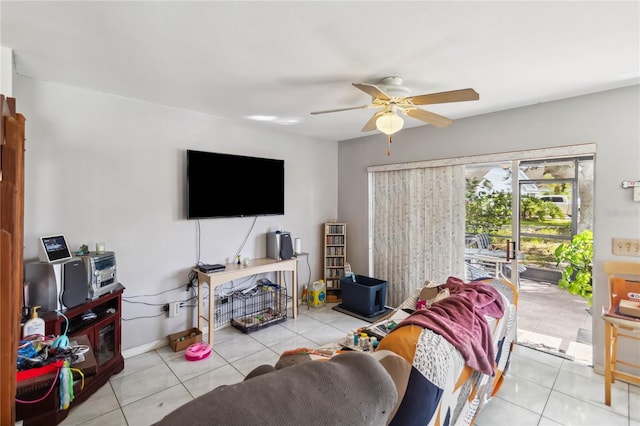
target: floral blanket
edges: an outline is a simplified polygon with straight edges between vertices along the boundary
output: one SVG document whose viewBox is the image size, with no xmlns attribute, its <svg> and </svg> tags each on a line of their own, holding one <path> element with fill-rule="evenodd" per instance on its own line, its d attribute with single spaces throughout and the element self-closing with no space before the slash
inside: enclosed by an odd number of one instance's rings
<svg viewBox="0 0 640 426">
<path fill-rule="evenodd" d="M 470 425 L 483 407 L 498 391 L 508 368 L 516 333 L 516 317 L 517 291 L 509 281 L 497 278 L 466 283 L 451 277 L 444 286 L 450 290 L 450 296 L 432 304 L 425 310 L 417 310 L 381 340 L 377 350 L 389 350 L 401 356 L 412 365 L 405 392 L 389 425 Z M 408 306 L 416 306 L 418 300 L 409 300 Z"/>
</svg>

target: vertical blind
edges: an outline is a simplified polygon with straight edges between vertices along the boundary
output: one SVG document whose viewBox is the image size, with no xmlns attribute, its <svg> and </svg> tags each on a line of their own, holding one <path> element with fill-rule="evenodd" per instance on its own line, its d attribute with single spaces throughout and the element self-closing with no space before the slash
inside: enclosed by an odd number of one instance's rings
<svg viewBox="0 0 640 426">
<path fill-rule="evenodd" d="M 427 280 L 444 283 L 449 276 L 464 277 L 465 191 L 464 165 L 372 172 L 372 209 L 371 216 L 373 269 L 375 277 L 388 281 L 387 305 L 397 306 Z"/>
</svg>

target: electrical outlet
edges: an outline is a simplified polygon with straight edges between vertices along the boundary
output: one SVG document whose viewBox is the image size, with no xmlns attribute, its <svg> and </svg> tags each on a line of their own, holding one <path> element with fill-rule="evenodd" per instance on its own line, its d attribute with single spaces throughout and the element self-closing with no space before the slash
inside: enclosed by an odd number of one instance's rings
<svg viewBox="0 0 640 426">
<path fill-rule="evenodd" d="M 612 241 L 612 253 L 616 255 L 631 256 L 640 256 L 640 239 L 613 238 Z"/>
<path fill-rule="evenodd" d="M 169 305 L 169 317 L 175 317 L 179 314 L 180 308 L 180 302 L 171 302 Z"/>
</svg>

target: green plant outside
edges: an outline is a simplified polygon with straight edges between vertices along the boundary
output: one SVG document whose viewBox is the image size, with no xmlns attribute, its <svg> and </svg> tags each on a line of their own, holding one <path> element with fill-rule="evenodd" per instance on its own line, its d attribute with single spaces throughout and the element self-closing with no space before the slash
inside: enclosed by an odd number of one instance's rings
<svg viewBox="0 0 640 426">
<path fill-rule="evenodd" d="M 575 235 L 570 243 L 561 243 L 556 249 L 554 255 L 558 266 L 563 265 L 561 271 L 562 275 L 558 283 L 558 287 L 567 289 L 572 294 L 581 296 L 587 302 L 589 306 L 592 306 L 592 272 L 593 250 L 593 235 L 590 230 L 587 230 Z"/>
<path fill-rule="evenodd" d="M 476 191 L 480 182 L 476 179 L 466 179 L 466 232 L 471 234 L 486 233 L 491 235 L 493 244 L 499 247 L 506 247 L 506 240 L 511 238 L 511 211 L 512 194 L 504 192 Z M 569 239 L 571 235 L 571 220 L 564 217 L 561 211 L 555 204 L 530 196 L 523 196 L 521 208 L 521 227 L 523 231 L 532 234 L 556 235 Z M 521 238 L 520 249 L 528 254 L 524 263 L 552 269 L 556 268 L 554 253 L 557 242 L 547 239 L 543 236 L 538 238 L 528 236 Z"/>
<path fill-rule="evenodd" d="M 498 234 L 502 227 L 511 224 L 512 204 L 512 194 L 508 192 L 477 191 L 478 186 L 481 182 L 476 179 L 466 179 L 466 231 L 470 233 L 476 233 Z M 544 223 L 550 225 L 562 221 L 564 215 L 558 206 L 548 201 L 544 201 L 529 195 L 524 195 L 521 200 L 521 210 L 520 215 L 523 222 L 539 224 Z M 484 186 L 491 186 L 483 179 Z"/>
</svg>

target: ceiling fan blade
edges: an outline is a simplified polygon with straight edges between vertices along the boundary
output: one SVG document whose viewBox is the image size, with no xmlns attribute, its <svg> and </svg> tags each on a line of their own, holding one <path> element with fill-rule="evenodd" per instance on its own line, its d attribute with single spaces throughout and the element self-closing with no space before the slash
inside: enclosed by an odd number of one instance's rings
<svg viewBox="0 0 640 426">
<path fill-rule="evenodd" d="M 479 95 L 474 89 L 469 88 L 463 89 L 415 96 L 406 98 L 409 100 L 415 105 L 422 105 L 443 103 L 478 100 L 479 99 Z"/>
<path fill-rule="evenodd" d="M 390 100 L 390 97 L 382 90 L 376 86 L 371 84 L 361 83 L 351 83 L 356 87 L 368 94 L 374 98 L 377 98 L 383 100 Z"/>
<path fill-rule="evenodd" d="M 453 120 L 443 116 L 427 111 L 415 108 L 417 109 L 407 109 L 406 114 L 411 117 L 422 121 L 440 128 L 446 127 L 453 123 Z"/>
<path fill-rule="evenodd" d="M 371 131 L 376 130 L 376 121 L 380 114 L 380 112 L 376 112 L 368 121 L 364 126 L 361 131 L 363 132 L 367 132 Z"/>
<path fill-rule="evenodd" d="M 361 106 L 349 107 L 337 109 L 328 110 L 311 112 L 312 115 L 329 113 L 336 112 L 352 110 L 359 109 L 364 109 L 372 107 L 371 105 L 363 105 Z"/>
</svg>

